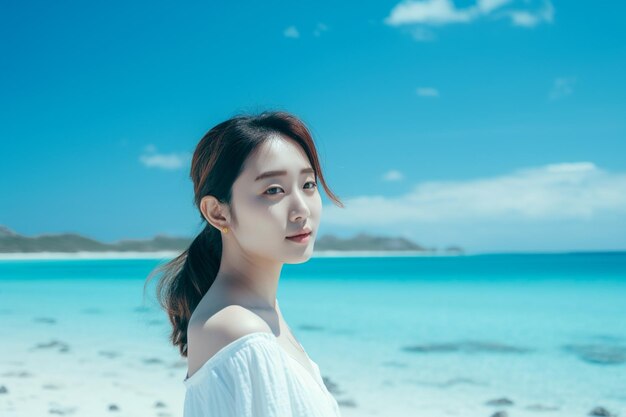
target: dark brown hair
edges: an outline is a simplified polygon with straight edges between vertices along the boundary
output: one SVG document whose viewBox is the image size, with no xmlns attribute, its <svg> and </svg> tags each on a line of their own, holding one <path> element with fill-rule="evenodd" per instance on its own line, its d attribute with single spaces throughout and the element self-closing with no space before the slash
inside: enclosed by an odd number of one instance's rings
<svg viewBox="0 0 626 417">
<path fill-rule="evenodd" d="M 201 199 L 210 194 L 226 205 L 231 205 L 232 185 L 243 170 L 244 163 L 250 154 L 270 137 L 276 134 L 290 138 L 299 144 L 306 154 L 315 172 L 315 176 L 322 184 L 328 196 L 340 207 L 344 207 L 340 200 L 328 187 L 323 176 L 314 142 L 308 129 L 303 122 L 293 115 L 282 111 L 266 111 L 256 115 L 238 115 L 218 124 L 208 131 L 198 143 L 192 158 L 190 174 L 194 187 L 194 201 L 199 210 Z M 172 325 L 170 340 L 173 345 L 178 346 L 182 356 L 187 357 L 187 328 L 191 315 L 214 281 L 220 266 L 222 251 L 221 232 L 208 223 L 200 211 L 202 222 L 207 222 L 203 230 L 193 241 L 187 250 L 172 260 L 151 272 L 144 286 L 144 290 L 154 274 L 162 272 L 156 291 L 158 302 L 167 313 Z"/>
</svg>

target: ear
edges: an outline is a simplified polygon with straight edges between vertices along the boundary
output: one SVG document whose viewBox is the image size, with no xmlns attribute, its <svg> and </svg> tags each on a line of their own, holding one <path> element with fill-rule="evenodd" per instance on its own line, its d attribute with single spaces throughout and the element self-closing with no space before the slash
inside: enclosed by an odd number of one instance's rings
<svg viewBox="0 0 626 417">
<path fill-rule="evenodd" d="M 225 227 L 230 227 L 228 210 L 226 206 L 220 202 L 214 196 L 208 195 L 201 199 L 200 204 L 200 209 L 204 218 L 205 218 L 207 222 L 221 231 Z"/>
</svg>

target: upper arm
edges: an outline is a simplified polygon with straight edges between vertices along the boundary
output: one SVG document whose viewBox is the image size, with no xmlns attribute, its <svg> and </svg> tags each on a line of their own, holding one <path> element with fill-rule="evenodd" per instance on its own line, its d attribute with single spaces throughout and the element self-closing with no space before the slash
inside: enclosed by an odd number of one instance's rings
<svg viewBox="0 0 626 417">
<path fill-rule="evenodd" d="M 215 354 L 224 347 L 245 335 L 255 332 L 271 332 L 269 325 L 260 317 L 244 307 L 237 305 L 229 305 L 216 313 L 206 320 L 198 320 L 189 324 L 187 337 L 188 341 L 188 358 L 189 374 L 190 376 Z"/>
</svg>

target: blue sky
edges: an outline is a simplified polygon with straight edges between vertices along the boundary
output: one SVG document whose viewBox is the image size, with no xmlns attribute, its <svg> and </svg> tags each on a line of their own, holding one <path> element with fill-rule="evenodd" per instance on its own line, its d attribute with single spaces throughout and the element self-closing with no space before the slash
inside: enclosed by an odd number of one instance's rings
<svg viewBox="0 0 626 417">
<path fill-rule="evenodd" d="M 489 0 L 469 1 L 428 0 L 404 2 L 258 2 L 218 4 L 211 2 L 107 2 L 106 7 L 92 2 L 3 2 L 0 11 L 1 53 L 0 76 L 0 223 L 23 235 L 74 232 L 105 241 L 158 235 L 195 235 L 200 226 L 188 173 L 190 155 L 201 136 L 215 124 L 240 112 L 282 109 L 295 113 L 309 125 L 317 142 L 327 180 L 347 208 L 335 208 L 323 193 L 324 211 L 318 236 L 329 233 L 347 237 L 359 232 L 408 237 L 427 247 L 458 245 L 471 252 L 594 250 L 626 249 L 626 28 L 622 23 L 626 5 L 618 1 L 603 2 L 601 7 L 589 2 Z"/>
</svg>

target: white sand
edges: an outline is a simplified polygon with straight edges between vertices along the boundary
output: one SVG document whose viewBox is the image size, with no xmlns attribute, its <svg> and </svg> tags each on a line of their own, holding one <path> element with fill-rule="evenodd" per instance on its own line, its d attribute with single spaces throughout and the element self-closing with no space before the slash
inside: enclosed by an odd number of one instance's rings
<svg viewBox="0 0 626 417">
<path fill-rule="evenodd" d="M 0 253 L 0 260 L 62 260 L 85 259 L 152 259 L 173 258 L 181 253 L 177 251 L 136 252 L 127 251 L 125 252 L 114 251 L 108 252 L 92 252 L 83 251 L 79 252 L 44 252 L 22 253 Z"/>
<path fill-rule="evenodd" d="M 82 251 L 80 252 L 44 252 L 22 253 L 0 253 L 0 260 L 6 261 L 15 260 L 73 260 L 96 259 L 170 259 L 182 253 L 178 251 L 133 252 L 129 251 L 93 252 Z M 313 253 L 313 257 L 368 257 L 411 256 L 459 256 L 459 254 L 453 253 L 442 253 L 422 251 L 319 251 Z"/>
</svg>

